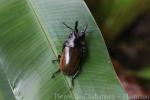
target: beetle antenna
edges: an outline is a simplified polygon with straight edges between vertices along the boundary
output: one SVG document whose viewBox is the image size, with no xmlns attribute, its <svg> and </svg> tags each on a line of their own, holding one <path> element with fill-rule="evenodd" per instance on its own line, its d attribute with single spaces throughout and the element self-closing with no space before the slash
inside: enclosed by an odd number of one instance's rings
<svg viewBox="0 0 150 100">
<path fill-rule="evenodd" d="M 75 31 L 78 32 L 78 21 L 76 21 L 75 24 Z"/>
<path fill-rule="evenodd" d="M 70 27 L 64 22 L 61 23 L 71 30 L 73 31 L 75 30 Z"/>
<path fill-rule="evenodd" d="M 87 29 L 88 25 L 89 24 L 85 24 L 83 31 L 83 33 L 85 33 Z"/>
</svg>

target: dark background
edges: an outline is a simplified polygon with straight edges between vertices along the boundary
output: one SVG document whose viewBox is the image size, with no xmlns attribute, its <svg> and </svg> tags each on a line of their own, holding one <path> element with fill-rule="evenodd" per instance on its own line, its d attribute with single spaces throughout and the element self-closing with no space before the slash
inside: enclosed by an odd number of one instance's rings
<svg viewBox="0 0 150 100">
<path fill-rule="evenodd" d="M 134 95 L 143 97 L 145 96 L 149 96 L 149 99 L 141 99 L 144 100 L 150 100 L 150 0 L 85 0 L 95 19 L 101 30 L 102 34 L 104 38 L 115 69 L 120 81 L 130 97 L 131 100 L 137 100 L 132 98 Z"/>
</svg>

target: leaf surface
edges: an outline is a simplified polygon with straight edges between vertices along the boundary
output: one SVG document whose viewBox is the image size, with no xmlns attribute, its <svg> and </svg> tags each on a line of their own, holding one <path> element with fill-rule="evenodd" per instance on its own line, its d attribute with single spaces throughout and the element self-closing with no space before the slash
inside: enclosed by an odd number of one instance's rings
<svg viewBox="0 0 150 100">
<path fill-rule="evenodd" d="M 125 92 L 119 83 L 116 75 L 113 68 L 103 39 L 100 31 L 93 18 L 84 1 L 80 0 L 14 0 L 10 1 L 2 0 L 0 3 L 3 6 L 0 6 L 0 27 L 1 25 L 0 34 L 0 68 L 2 73 L 0 73 L 0 80 L 2 80 L 0 84 L 0 99 L 5 100 L 85 100 L 102 100 L 105 98 L 112 100 L 126 100 L 127 98 Z M 79 29 L 82 30 L 85 23 L 88 23 L 88 32 L 86 35 L 87 45 L 88 43 L 89 54 L 87 58 L 82 67 L 82 71 L 80 75 L 75 79 L 75 85 L 72 91 L 70 91 L 70 77 L 65 76 L 61 73 L 56 76 L 55 79 L 51 79 L 52 74 L 60 67 L 57 63 L 52 64 L 52 60 L 57 58 L 57 55 L 61 53 L 63 43 L 67 38 L 70 32 L 62 23 L 63 22 L 67 23 L 69 26 L 74 27 L 75 20 L 79 20 Z"/>
</svg>

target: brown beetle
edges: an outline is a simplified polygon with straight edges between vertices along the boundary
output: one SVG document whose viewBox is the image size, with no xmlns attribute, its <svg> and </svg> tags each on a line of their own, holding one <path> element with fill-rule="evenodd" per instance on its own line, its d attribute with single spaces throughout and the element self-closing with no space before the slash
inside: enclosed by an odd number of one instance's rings
<svg viewBox="0 0 150 100">
<path fill-rule="evenodd" d="M 64 72 L 62 73 L 69 76 L 72 76 L 72 80 L 71 83 L 73 87 L 74 83 L 74 80 L 79 73 L 80 73 L 81 69 L 81 64 L 83 60 L 85 54 L 87 50 L 87 48 L 85 42 L 85 33 L 87 29 L 87 23 L 84 27 L 83 31 L 81 32 L 78 31 L 78 21 L 76 21 L 75 24 L 75 29 L 73 29 L 64 23 L 63 24 L 68 28 L 72 30 L 72 31 L 69 36 L 68 38 L 63 45 L 62 54 L 58 56 L 58 59 L 56 60 L 52 60 L 55 61 L 59 61 L 60 66 L 59 70 L 56 71 L 52 76 L 52 78 L 54 78 L 56 73 L 60 72 L 60 71 Z"/>
</svg>

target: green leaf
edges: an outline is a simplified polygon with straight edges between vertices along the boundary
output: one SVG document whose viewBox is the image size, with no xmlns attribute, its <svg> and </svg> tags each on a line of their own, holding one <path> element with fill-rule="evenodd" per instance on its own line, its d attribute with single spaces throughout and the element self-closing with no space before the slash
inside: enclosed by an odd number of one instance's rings
<svg viewBox="0 0 150 100">
<path fill-rule="evenodd" d="M 0 100 L 15 100 L 15 98 L 13 94 L 13 91 L 11 90 L 11 86 L 8 85 L 10 85 L 8 80 L 7 79 L 7 78 L 4 73 L 2 69 L 0 67 Z"/>
<path fill-rule="evenodd" d="M 101 33 L 94 20 L 86 5 L 83 0 L 8 0 L 1 0 L 0 3 L 0 27 L 1 25 L 0 34 L 0 81 L 0 99 L 3 100 L 85 100 L 98 100 L 106 98 L 112 100 L 128 100 L 125 92 L 119 83 L 116 75 L 114 71 L 103 39 Z M 59 64 L 50 62 L 58 57 L 56 56 L 61 53 L 62 45 L 67 38 L 70 31 L 61 22 L 65 22 L 73 28 L 75 20 L 79 20 L 80 24 L 80 30 L 82 29 L 84 24 L 88 22 L 88 32 L 90 32 L 86 34 L 87 43 L 88 41 L 89 55 L 86 61 L 82 67 L 82 71 L 80 75 L 75 79 L 75 85 L 72 91 L 69 90 L 70 86 L 70 78 L 67 76 L 65 76 L 61 73 L 56 76 L 54 80 L 51 78 L 52 74 L 59 68 Z"/>
</svg>

